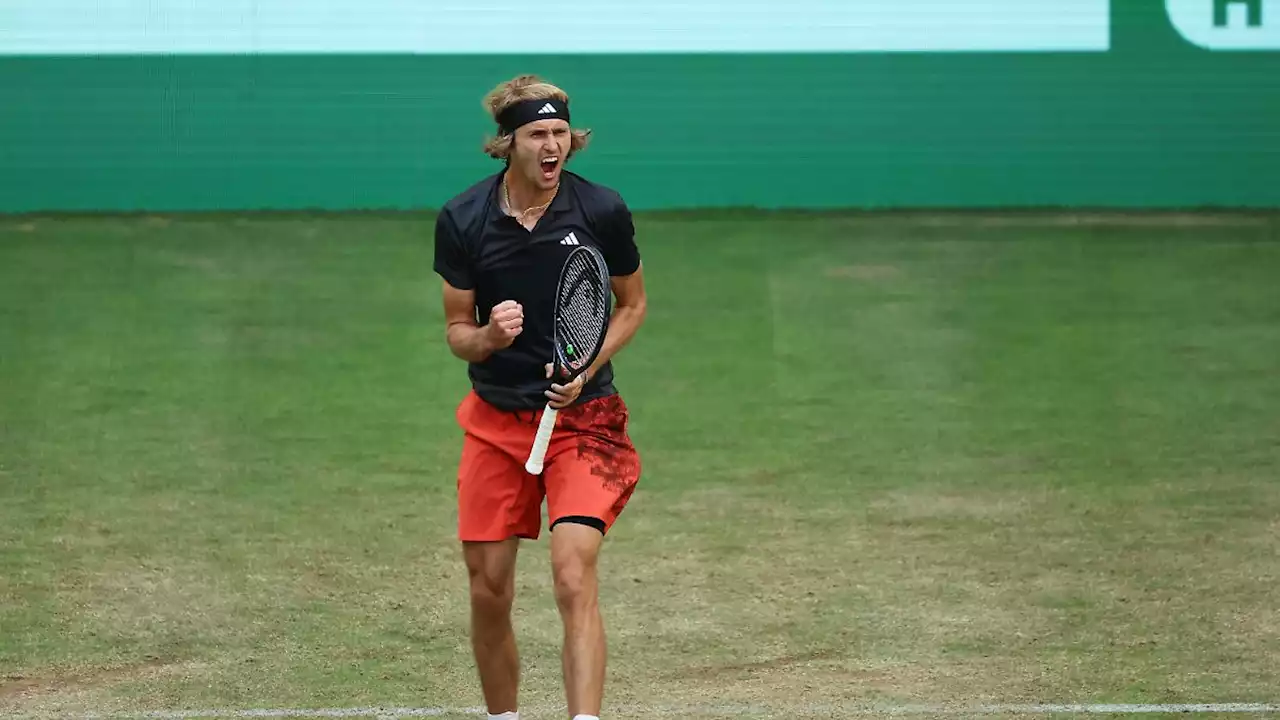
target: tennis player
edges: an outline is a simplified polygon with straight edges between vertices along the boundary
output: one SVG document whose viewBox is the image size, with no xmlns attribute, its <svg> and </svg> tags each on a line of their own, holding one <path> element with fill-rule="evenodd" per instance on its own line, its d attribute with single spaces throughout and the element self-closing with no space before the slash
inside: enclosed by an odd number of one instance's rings
<svg viewBox="0 0 1280 720">
<path fill-rule="evenodd" d="M 587 146 L 590 132 L 570 125 L 569 97 L 563 90 L 529 74 L 499 84 L 483 100 L 499 131 L 484 147 L 489 156 L 504 161 L 504 167 L 445 203 L 435 226 L 434 269 L 442 277 L 448 344 L 454 354 L 469 364 L 470 389 L 455 412 L 464 434 L 457 480 L 459 536 L 470 581 L 472 646 L 489 718 L 517 720 L 518 656 L 511 620 L 518 541 L 540 537 L 542 501 L 546 499 L 555 595 L 563 625 L 562 671 L 569 714 L 575 720 L 596 720 L 601 710 L 606 660 L 606 640 L 597 597 L 597 561 L 604 538 L 633 493 L 640 475 L 640 459 L 628 435 L 628 410 L 614 384 L 611 358 L 632 339 L 646 313 L 646 294 L 630 210 L 617 192 L 566 170 L 569 159 Z M 609 266 L 615 306 L 601 353 L 586 373 L 563 385 L 551 376 L 553 308 L 561 268 L 568 254 L 580 244 L 598 248 Z M 548 401 L 560 411 L 541 477 L 524 470 L 542 411 Z"/>
</svg>

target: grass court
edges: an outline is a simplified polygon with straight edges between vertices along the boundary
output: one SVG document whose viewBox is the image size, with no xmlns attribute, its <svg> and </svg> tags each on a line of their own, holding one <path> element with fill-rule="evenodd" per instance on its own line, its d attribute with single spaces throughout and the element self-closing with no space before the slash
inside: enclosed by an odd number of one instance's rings
<svg viewBox="0 0 1280 720">
<path fill-rule="evenodd" d="M 615 363 L 644 467 L 640 488 L 604 547 L 602 599 L 611 651 L 605 717 L 741 717 L 718 706 L 752 707 L 756 717 L 838 717 L 873 705 L 1057 703 L 1277 703 L 1280 689 L 1280 215 L 830 214 L 729 212 L 636 215 L 650 298 L 648 322 Z M 467 636 L 467 578 L 454 537 L 454 474 L 461 438 L 452 413 L 468 381 L 444 342 L 438 277 L 432 273 L 430 214 L 280 215 L 0 218 L 0 715 L 44 718 L 217 708 L 474 708 L 481 703 Z M 515 619 L 524 670 L 522 706 L 530 719 L 561 717 L 559 635 L 545 536 L 521 549 Z"/>
</svg>

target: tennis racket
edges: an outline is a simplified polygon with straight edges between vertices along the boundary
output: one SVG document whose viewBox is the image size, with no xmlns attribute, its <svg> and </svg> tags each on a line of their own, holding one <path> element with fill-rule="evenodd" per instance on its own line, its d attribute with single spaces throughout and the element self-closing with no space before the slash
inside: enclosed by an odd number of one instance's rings
<svg viewBox="0 0 1280 720">
<path fill-rule="evenodd" d="M 596 249 L 584 245 L 574 249 L 563 264 L 558 284 L 554 311 L 552 377 L 554 381 L 563 384 L 571 382 L 588 369 L 598 356 L 607 333 L 611 299 L 608 269 L 603 257 Z M 548 403 L 544 410 L 525 468 L 530 474 L 537 475 L 542 472 L 545 457 L 559 412 Z"/>
</svg>

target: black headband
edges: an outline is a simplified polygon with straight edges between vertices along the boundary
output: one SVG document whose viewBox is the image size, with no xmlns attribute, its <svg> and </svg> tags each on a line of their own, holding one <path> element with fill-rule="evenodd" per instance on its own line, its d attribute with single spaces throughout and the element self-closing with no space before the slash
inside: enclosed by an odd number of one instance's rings
<svg viewBox="0 0 1280 720">
<path fill-rule="evenodd" d="M 541 100 L 526 100 L 517 102 L 509 106 L 498 115 L 497 121 L 501 129 L 506 133 L 512 133 L 518 128 L 531 122 L 546 119 L 564 119 L 567 123 L 570 119 L 568 104 L 558 99 L 543 99 Z"/>
</svg>

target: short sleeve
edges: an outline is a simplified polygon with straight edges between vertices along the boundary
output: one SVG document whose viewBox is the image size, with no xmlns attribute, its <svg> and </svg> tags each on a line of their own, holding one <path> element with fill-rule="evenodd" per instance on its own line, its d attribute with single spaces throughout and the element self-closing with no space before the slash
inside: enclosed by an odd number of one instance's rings
<svg viewBox="0 0 1280 720">
<path fill-rule="evenodd" d="M 465 246 L 449 214 L 442 210 L 436 218 L 434 241 L 434 270 L 452 286 L 461 290 L 474 289 L 474 280 L 471 262 L 467 255 Z"/>
<path fill-rule="evenodd" d="M 602 220 L 601 227 L 602 251 L 611 276 L 625 276 L 636 272 L 640 265 L 640 256 L 635 240 L 635 233 L 632 214 L 622 198 L 618 197 L 615 204 Z"/>
</svg>

